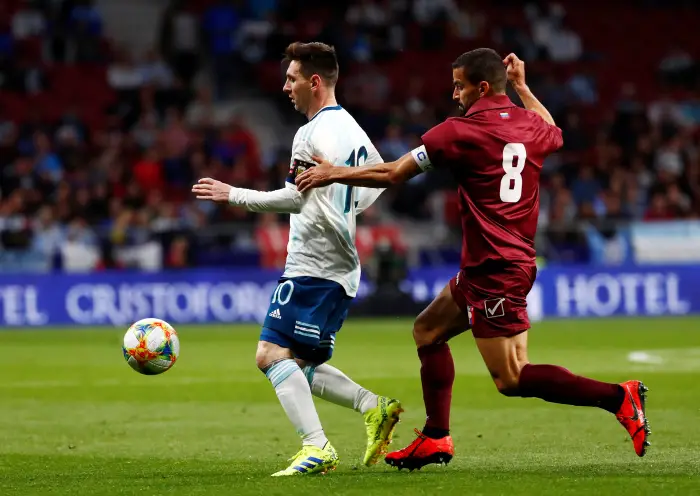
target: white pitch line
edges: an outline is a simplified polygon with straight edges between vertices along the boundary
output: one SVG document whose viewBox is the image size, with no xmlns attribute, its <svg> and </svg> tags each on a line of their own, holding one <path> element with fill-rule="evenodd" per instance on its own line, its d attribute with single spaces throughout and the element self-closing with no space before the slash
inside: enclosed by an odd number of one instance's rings
<svg viewBox="0 0 700 496">
<path fill-rule="evenodd" d="M 658 365 L 664 363 L 664 359 L 660 356 L 643 351 L 634 351 L 629 353 L 627 357 L 628 361 L 635 363 Z"/>
</svg>

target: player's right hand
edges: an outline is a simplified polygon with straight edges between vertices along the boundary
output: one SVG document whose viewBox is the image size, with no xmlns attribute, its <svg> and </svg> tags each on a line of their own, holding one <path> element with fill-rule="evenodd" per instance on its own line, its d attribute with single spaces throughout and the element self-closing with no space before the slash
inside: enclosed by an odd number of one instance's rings
<svg viewBox="0 0 700 496">
<path fill-rule="evenodd" d="M 321 157 L 313 156 L 312 159 L 318 164 L 316 167 L 312 167 L 306 170 L 295 179 L 295 183 L 299 192 L 302 193 L 310 189 L 324 187 L 333 183 L 331 172 L 335 167 L 329 162 Z"/>
<path fill-rule="evenodd" d="M 515 88 L 522 86 L 525 86 L 525 63 L 521 60 L 513 53 L 511 53 L 502 61 L 506 67 L 508 79 Z"/>
<path fill-rule="evenodd" d="M 229 199 L 229 195 L 232 188 L 230 185 L 211 178 L 202 178 L 192 187 L 192 191 L 196 196 L 197 199 L 206 200 L 222 203 L 228 203 Z"/>
</svg>

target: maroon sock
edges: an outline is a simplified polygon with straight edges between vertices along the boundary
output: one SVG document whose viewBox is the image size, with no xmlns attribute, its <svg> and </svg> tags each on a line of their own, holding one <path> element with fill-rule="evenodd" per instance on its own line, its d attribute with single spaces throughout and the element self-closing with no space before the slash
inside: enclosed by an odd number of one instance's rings
<svg viewBox="0 0 700 496">
<path fill-rule="evenodd" d="M 536 397 L 549 402 L 579 406 L 595 406 L 613 413 L 618 411 L 624 398 L 624 389 L 617 384 L 600 382 L 584 377 L 575 375 L 565 368 L 553 365 L 537 365 L 527 364 L 521 371 L 518 390 L 519 395 L 523 397 Z"/>
<path fill-rule="evenodd" d="M 448 343 L 442 343 L 425 346 L 418 348 L 418 354 L 421 361 L 421 379 L 427 418 L 423 433 L 429 437 L 440 438 L 449 434 L 449 426 L 452 392 L 452 388 L 455 376 L 454 364 Z"/>
</svg>

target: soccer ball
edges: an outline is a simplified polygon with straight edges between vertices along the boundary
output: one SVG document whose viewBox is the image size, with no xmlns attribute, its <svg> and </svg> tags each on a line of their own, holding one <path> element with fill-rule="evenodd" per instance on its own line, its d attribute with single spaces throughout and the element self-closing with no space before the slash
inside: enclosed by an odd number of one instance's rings
<svg viewBox="0 0 700 496">
<path fill-rule="evenodd" d="M 126 332 L 123 343 L 123 355 L 129 365 L 139 373 L 147 375 L 157 375 L 170 369 L 174 364 L 179 356 L 180 346 L 177 333 L 171 325 L 161 319 L 153 318 L 147 318 L 134 323 Z"/>
</svg>

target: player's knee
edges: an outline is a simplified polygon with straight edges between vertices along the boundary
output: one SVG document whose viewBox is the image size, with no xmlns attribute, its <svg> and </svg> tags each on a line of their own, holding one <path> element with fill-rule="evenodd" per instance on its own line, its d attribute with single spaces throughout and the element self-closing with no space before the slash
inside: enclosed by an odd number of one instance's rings
<svg viewBox="0 0 700 496">
<path fill-rule="evenodd" d="M 276 361 L 287 358 L 287 350 L 271 343 L 260 341 L 257 349 L 255 358 L 257 367 L 262 371 L 265 372 L 270 365 Z"/>
<path fill-rule="evenodd" d="M 510 397 L 515 397 L 520 396 L 518 387 L 517 383 L 498 381 L 494 381 L 498 390 L 498 392 L 505 396 Z"/>
<path fill-rule="evenodd" d="M 425 322 L 421 321 L 420 317 L 414 322 L 413 333 L 413 337 L 417 347 L 419 348 L 425 346 L 435 343 L 437 334 L 432 326 L 427 325 Z"/>
<path fill-rule="evenodd" d="M 256 366 L 263 372 L 271 361 L 270 359 L 269 361 L 267 354 L 259 349 L 258 349 L 256 353 L 255 359 L 256 361 Z"/>
<path fill-rule="evenodd" d="M 519 396 L 519 373 L 513 371 L 497 372 L 491 371 L 491 373 L 494 383 L 498 390 L 502 395 L 510 397 Z"/>
</svg>

